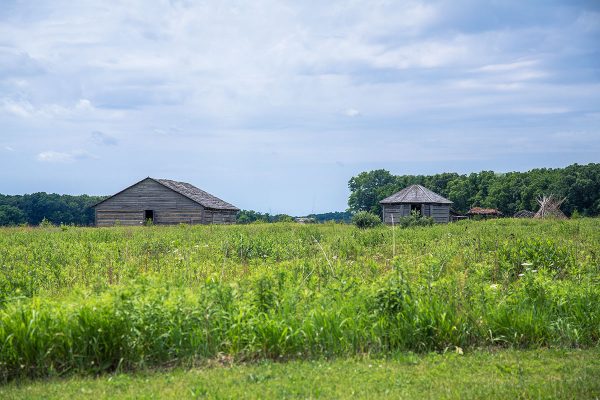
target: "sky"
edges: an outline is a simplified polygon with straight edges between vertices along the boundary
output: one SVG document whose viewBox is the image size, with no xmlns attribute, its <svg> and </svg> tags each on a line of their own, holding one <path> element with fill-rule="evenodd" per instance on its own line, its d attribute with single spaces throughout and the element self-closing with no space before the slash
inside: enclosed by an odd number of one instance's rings
<svg viewBox="0 0 600 400">
<path fill-rule="evenodd" d="M 503 172 L 600 162 L 600 1 L 376 1 L 291 1 L 261 0 L 245 1 L 137 0 L 127 1 L 1 0 L 0 15 L 0 194 L 41 192 L 110 195 L 148 176 L 189 182 L 243 209 L 298 215 L 347 209 L 348 180 L 362 171 L 384 168 L 395 174 L 467 173 L 488 170 Z"/>
</svg>

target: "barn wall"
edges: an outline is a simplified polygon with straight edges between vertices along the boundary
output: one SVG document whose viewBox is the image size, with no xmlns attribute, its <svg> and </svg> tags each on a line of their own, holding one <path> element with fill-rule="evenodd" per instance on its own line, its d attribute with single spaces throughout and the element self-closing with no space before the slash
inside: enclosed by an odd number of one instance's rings
<svg viewBox="0 0 600 400">
<path fill-rule="evenodd" d="M 205 209 L 204 215 L 202 223 L 207 224 L 235 224 L 236 220 L 237 211 L 221 210 L 217 210 Z"/>
<path fill-rule="evenodd" d="M 430 217 L 431 215 L 432 204 L 423 204 L 421 210 L 421 212 L 422 216 L 426 217 Z"/>
<path fill-rule="evenodd" d="M 392 223 L 392 214 L 394 222 L 398 221 L 400 218 L 405 217 L 410 215 L 410 204 L 386 204 L 382 206 L 384 221 L 387 225 Z"/>
<path fill-rule="evenodd" d="M 404 210 L 404 206 L 400 204 L 386 204 L 382 206 L 384 223 L 388 224 L 392 224 L 392 216 L 394 222 L 397 222 L 403 215 Z"/>
<path fill-rule="evenodd" d="M 112 226 L 116 225 L 131 226 L 139 226 L 143 221 L 143 211 L 131 211 L 109 210 L 96 210 L 96 226 Z"/>
<path fill-rule="evenodd" d="M 440 223 L 448 223 L 450 220 L 450 206 L 442 204 L 431 204 L 431 216 L 435 222 Z"/>
<path fill-rule="evenodd" d="M 116 224 L 125 225 L 141 225 L 144 221 L 144 210 L 154 210 L 154 224 L 168 224 L 187 223 L 196 224 L 203 223 L 204 207 L 180 194 L 173 191 L 150 179 L 146 179 L 107 200 L 96 207 L 96 226 L 112 226 Z"/>
</svg>

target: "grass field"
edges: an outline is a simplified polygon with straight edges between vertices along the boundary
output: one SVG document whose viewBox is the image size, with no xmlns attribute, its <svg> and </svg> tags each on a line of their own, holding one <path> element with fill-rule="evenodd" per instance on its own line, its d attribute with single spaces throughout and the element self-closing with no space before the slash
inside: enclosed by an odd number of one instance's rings
<svg viewBox="0 0 600 400">
<path fill-rule="evenodd" d="M 138 371 L 159 368 L 184 368 L 173 373 L 187 383 L 186 367 L 222 359 L 235 363 L 234 369 L 210 369 L 205 373 L 222 374 L 225 379 L 261 367 L 260 360 L 287 361 L 268 365 L 279 370 L 313 368 L 317 360 L 335 358 L 332 368 L 344 369 L 356 357 L 387 357 L 412 352 L 417 354 L 464 352 L 473 363 L 486 358 L 476 349 L 557 349 L 575 357 L 596 356 L 600 335 L 600 220 L 545 221 L 504 219 L 482 222 L 464 222 L 440 226 L 392 230 L 389 226 L 362 231 L 347 225 L 264 224 L 241 226 L 204 226 L 85 228 L 0 228 L 0 379 L 6 382 L 18 379 Z M 560 364 L 560 357 L 542 351 L 541 356 Z M 72 382 L 51 381 L 49 388 Z M 391 369 L 403 365 L 387 359 Z M 85 385 L 97 385 L 100 381 L 88 380 Z M 165 375 L 157 374 L 158 383 Z"/>
<path fill-rule="evenodd" d="M 4 399 L 58 399 L 71 398 L 94 399 L 103 398 L 126 399 L 154 398 L 159 399 L 212 398 L 317 398 L 414 399 L 421 398 L 442 399 L 446 398 L 463 399 L 592 399 L 600 397 L 600 351 L 595 350 L 507 350 L 496 352 L 480 351 L 463 355 L 454 353 L 417 355 L 413 354 L 397 355 L 383 359 L 354 357 L 327 361 L 322 360 L 294 361 L 285 363 L 263 362 L 225 367 L 211 364 L 199 368 L 129 374 L 104 375 L 99 377 L 75 377 L 42 381 L 13 383 L 0 388 L 0 397 Z"/>
</svg>

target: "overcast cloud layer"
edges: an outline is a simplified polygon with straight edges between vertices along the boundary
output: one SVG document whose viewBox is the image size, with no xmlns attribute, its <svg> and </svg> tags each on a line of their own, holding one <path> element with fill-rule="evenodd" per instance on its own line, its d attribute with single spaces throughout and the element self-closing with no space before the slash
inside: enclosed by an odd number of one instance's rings
<svg viewBox="0 0 600 400">
<path fill-rule="evenodd" d="M 350 1 L 130 1 L 117 5 L 104 1 L 3 1 L 0 10 L 0 193 L 41 192 L 111 194 L 147 176 L 188 181 L 244 209 L 296 215 L 346 209 L 348 179 L 361 171 L 383 167 L 396 174 L 424 174 L 448 171 L 467 172 L 483 170 L 509 171 L 600 161 L 600 2 L 591 1 L 442 1 L 438 2 Z"/>
</svg>

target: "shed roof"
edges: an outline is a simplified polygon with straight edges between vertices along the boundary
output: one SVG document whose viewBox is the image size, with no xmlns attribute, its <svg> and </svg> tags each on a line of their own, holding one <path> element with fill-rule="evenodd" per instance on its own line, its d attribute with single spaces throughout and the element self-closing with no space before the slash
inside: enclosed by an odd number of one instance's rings
<svg viewBox="0 0 600 400">
<path fill-rule="evenodd" d="M 380 201 L 380 204 L 412 203 L 423 203 L 446 204 L 452 204 L 453 202 L 420 185 L 416 184 L 403 189 L 400 191 Z"/>
<path fill-rule="evenodd" d="M 502 212 L 496 209 L 491 208 L 473 207 L 467 213 L 467 214 L 472 215 L 502 215 Z"/>
<path fill-rule="evenodd" d="M 534 217 L 536 213 L 532 211 L 526 210 L 520 210 L 513 215 L 513 217 L 518 218 L 532 218 Z"/>
<path fill-rule="evenodd" d="M 148 177 L 137 183 L 121 191 L 116 194 L 105 199 L 94 205 L 94 207 L 132 187 L 145 180 L 149 179 L 158 183 L 184 196 L 208 209 L 221 210 L 239 211 L 239 209 L 231 204 L 224 201 L 186 182 L 181 182 L 165 179 L 152 178 Z"/>
</svg>

